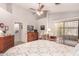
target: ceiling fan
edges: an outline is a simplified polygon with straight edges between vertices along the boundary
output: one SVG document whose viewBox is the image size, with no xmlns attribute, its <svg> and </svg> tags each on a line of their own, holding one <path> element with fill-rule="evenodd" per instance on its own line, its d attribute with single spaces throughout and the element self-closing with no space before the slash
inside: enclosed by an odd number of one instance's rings
<svg viewBox="0 0 79 59">
<path fill-rule="evenodd" d="M 38 15 L 41 15 L 45 13 L 46 12 L 48 11 L 46 10 L 44 10 L 45 5 L 44 5 L 40 3 L 38 3 L 38 8 L 37 9 L 31 8 L 29 9 L 31 10 Z"/>
<path fill-rule="evenodd" d="M 40 3 L 38 3 L 38 8 L 34 9 L 36 8 L 29 8 L 33 14 L 40 16 L 48 14 L 46 13 L 49 11 L 44 9 L 45 5 Z M 60 5 L 60 3 L 53 3 L 56 5 Z"/>
</svg>

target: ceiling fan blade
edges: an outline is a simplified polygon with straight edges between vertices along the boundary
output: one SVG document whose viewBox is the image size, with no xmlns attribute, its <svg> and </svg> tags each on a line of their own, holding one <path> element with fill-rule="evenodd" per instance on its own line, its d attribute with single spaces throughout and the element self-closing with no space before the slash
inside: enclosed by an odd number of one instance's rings
<svg viewBox="0 0 79 59">
<path fill-rule="evenodd" d="M 29 8 L 30 10 L 29 11 L 33 14 L 37 12 L 33 9 Z"/>
<path fill-rule="evenodd" d="M 44 8 L 44 5 L 41 5 L 40 10 Z"/>
<path fill-rule="evenodd" d="M 29 8 L 34 11 L 36 10 L 33 8 Z"/>
<path fill-rule="evenodd" d="M 60 3 L 55 3 L 55 5 L 60 5 Z"/>
<path fill-rule="evenodd" d="M 31 10 L 30 11 L 33 15 L 37 13 L 36 12 Z"/>
<path fill-rule="evenodd" d="M 41 11 L 44 7 L 44 5 L 40 3 L 38 3 L 38 9 L 36 10 Z"/>
</svg>

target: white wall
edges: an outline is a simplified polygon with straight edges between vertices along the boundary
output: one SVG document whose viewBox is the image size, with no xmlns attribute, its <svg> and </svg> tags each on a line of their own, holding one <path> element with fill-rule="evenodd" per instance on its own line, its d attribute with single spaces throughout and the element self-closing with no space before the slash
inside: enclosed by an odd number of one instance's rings
<svg viewBox="0 0 79 59">
<path fill-rule="evenodd" d="M 38 20 L 38 31 L 40 35 L 42 34 L 43 31 L 40 30 L 40 27 L 41 25 L 45 25 L 45 30 L 44 30 L 44 34 L 46 34 L 49 33 L 50 35 L 57 35 L 57 32 L 56 31 L 57 31 L 57 28 L 56 28 L 57 25 L 56 25 L 57 22 L 49 22 L 49 19 L 48 18 L 43 18 Z M 47 30 L 50 29 L 50 31 Z M 48 23 L 49 22 L 49 23 Z"/>
<path fill-rule="evenodd" d="M 23 29 L 22 40 L 23 42 L 27 42 L 27 25 L 33 25 L 36 29 L 36 22 L 37 24 L 35 17 L 29 12 L 25 9 L 15 4 L 13 4 L 12 14 L 16 16 L 16 18 L 20 19 L 19 20 L 15 22 L 21 22 L 23 25 Z"/>
<path fill-rule="evenodd" d="M 2 22 L 8 25 L 10 29 L 10 31 L 9 29 L 10 34 L 14 34 L 14 30 L 13 26 L 14 28 L 14 23 L 17 22 L 21 22 L 23 25 L 23 27 L 22 40 L 20 41 L 27 42 L 27 25 L 34 25 L 36 29 L 36 23 L 37 23 L 34 16 L 29 12 L 25 9 L 15 4 L 12 5 L 12 13 L 10 13 L 6 11 L 6 6 L 5 8 L 6 4 L 0 4 L 1 9 L 0 12 L 0 22 Z M 20 40 L 16 40 L 14 41 L 18 41 Z M 2 8 L 3 8 L 3 9 L 2 10 Z"/>
<path fill-rule="evenodd" d="M 10 13 L 8 12 L 4 9 L 0 7 L 0 23 L 4 23 L 4 25 L 9 26 L 9 29 L 7 33 L 5 34 L 8 35 L 6 34 L 10 35 L 14 35 L 14 22 L 20 20 L 18 19 Z M 15 42 L 19 41 L 20 40 L 15 40 Z"/>
<path fill-rule="evenodd" d="M 43 31 L 45 33 L 47 33 L 47 24 L 48 26 L 47 22 L 48 24 L 48 19 L 47 18 L 43 18 L 38 20 L 37 21 L 38 25 L 38 29 L 39 35 L 42 35 Z M 45 25 L 45 30 L 44 31 L 40 30 L 40 26 L 42 25 Z"/>
<path fill-rule="evenodd" d="M 0 23 L 3 23 L 7 26 L 9 26 L 9 29 L 8 34 L 14 34 L 13 31 L 13 21 L 15 20 L 12 15 L 5 10 L 1 8 L 0 9 Z"/>
</svg>

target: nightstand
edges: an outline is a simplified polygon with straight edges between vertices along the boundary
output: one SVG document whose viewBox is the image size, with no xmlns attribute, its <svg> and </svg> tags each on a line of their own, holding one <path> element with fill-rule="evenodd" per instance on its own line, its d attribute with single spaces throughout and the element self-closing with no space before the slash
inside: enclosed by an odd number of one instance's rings
<svg viewBox="0 0 79 59">
<path fill-rule="evenodd" d="M 63 43 L 63 38 L 61 37 L 53 36 L 49 36 L 49 39 L 47 40 L 53 41 L 59 43 Z"/>
<path fill-rule="evenodd" d="M 57 39 L 57 37 L 55 36 L 49 36 L 49 39 L 48 40 L 52 41 L 56 41 Z"/>
<path fill-rule="evenodd" d="M 49 35 L 47 34 L 43 35 L 40 35 L 38 39 L 48 40 L 49 39 Z"/>
</svg>

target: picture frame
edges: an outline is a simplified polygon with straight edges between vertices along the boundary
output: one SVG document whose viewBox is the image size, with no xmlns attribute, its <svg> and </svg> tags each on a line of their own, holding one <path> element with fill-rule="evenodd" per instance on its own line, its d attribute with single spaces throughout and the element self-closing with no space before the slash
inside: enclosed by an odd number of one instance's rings
<svg viewBox="0 0 79 59">
<path fill-rule="evenodd" d="M 45 30 L 45 25 L 41 25 L 40 28 L 40 30 Z"/>
<path fill-rule="evenodd" d="M 34 26 L 32 25 L 27 25 L 27 31 L 30 32 L 34 31 Z"/>
</svg>

